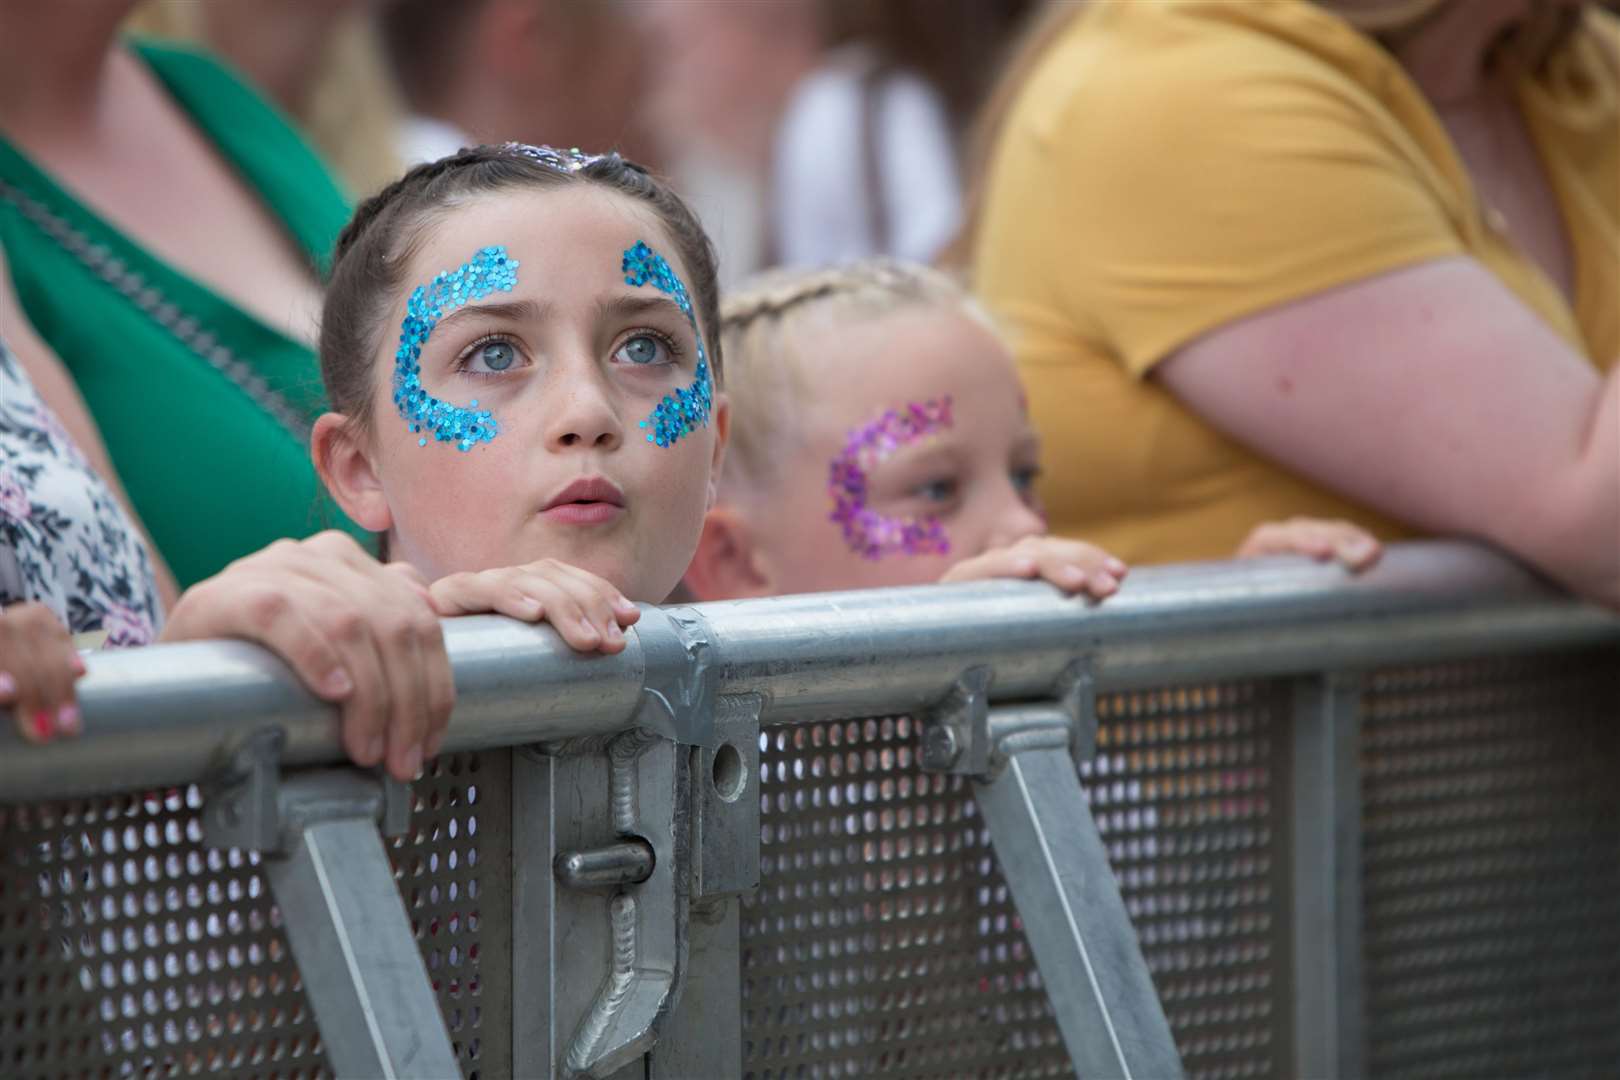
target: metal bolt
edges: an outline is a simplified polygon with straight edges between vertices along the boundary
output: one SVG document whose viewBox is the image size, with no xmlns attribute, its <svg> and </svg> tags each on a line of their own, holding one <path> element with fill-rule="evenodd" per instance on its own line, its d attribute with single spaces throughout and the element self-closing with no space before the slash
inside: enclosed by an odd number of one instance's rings
<svg viewBox="0 0 1620 1080">
<path fill-rule="evenodd" d="M 554 872 L 560 884 L 572 889 L 584 889 L 633 885 L 648 880 L 654 868 L 655 856 L 650 844 L 642 838 L 633 838 L 600 848 L 559 853 L 554 862 Z"/>
<path fill-rule="evenodd" d="M 925 728 L 922 738 L 920 761 L 923 768 L 934 771 L 942 771 L 950 769 L 959 758 L 961 750 L 955 730 L 946 724 L 937 723 Z"/>
</svg>

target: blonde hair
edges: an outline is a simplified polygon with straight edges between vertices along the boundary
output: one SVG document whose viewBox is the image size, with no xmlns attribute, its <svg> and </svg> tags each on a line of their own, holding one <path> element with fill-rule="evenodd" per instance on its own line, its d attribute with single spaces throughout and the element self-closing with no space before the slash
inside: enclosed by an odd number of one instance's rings
<svg viewBox="0 0 1620 1080">
<path fill-rule="evenodd" d="M 922 265 L 884 258 L 875 258 L 814 271 L 773 271 L 754 278 L 721 301 L 720 338 L 727 369 L 725 389 L 731 404 L 731 426 L 723 481 L 729 489 L 738 483 L 753 491 L 766 491 L 774 477 L 774 465 L 792 453 L 798 432 L 794 414 L 814 399 L 813 372 L 817 349 L 808 343 L 814 333 L 917 308 L 941 307 L 956 310 L 991 327 L 989 316 L 950 274 Z"/>
</svg>

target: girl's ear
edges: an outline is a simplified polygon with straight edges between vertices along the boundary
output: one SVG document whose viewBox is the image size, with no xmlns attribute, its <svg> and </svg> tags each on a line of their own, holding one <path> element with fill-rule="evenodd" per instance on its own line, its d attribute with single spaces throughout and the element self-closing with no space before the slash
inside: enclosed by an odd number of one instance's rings
<svg viewBox="0 0 1620 1080">
<path fill-rule="evenodd" d="M 707 512 L 697 549 L 682 582 L 697 601 L 705 601 L 767 596 L 774 595 L 773 582 L 762 563 L 756 537 L 748 520 L 731 504 L 721 504 Z"/>
<path fill-rule="evenodd" d="M 712 510 L 717 506 L 719 486 L 721 482 L 726 448 L 729 438 L 729 422 L 730 416 L 729 401 L 725 394 L 719 393 L 715 398 L 712 414 L 716 435 L 707 494 L 707 507 Z"/>
<path fill-rule="evenodd" d="M 311 455 L 322 482 L 345 513 L 357 524 L 370 532 L 385 533 L 392 527 L 392 517 L 380 480 L 369 453 L 353 422 L 342 414 L 328 411 L 315 422 L 311 437 Z"/>
</svg>

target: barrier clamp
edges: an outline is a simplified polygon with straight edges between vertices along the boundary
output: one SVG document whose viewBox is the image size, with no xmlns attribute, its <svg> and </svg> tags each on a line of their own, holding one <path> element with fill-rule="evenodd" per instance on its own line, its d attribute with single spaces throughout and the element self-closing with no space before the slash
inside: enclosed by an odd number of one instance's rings
<svg viewBox="0 0 1620 1080">
<path fill-rule="evenodd" d="M 995 673 L 988 666 L 976 666 L 967 669 L 957 678 L 943 699 L 923 715 L 919 761 L 924 770 L 974 776 L 985 775 L 990 771 L 991 739 L 989 728 L 989 690 Z"/>
<path fill-rule="evenodd" d="M 643 657 L 644 671 L 640 705 L 632 719 L 634 725 L 680 744 L 712 747 L 715 741 L 714 724 L 716 691 L 711 662 L 711 634 L 705 618 L 692 608 L 666 608 L 642 607 L 642 616 L 635 627 L 635 636 Z"/>
<path fill-rule="evenodd" d="M 354 769 L 317 770 L 306 773 L 290 791 L 282 782 L 281 761 L 286 735 L 280 727 L 255 730 L 236 747 L 202 787 L 204 843 L 213 848 L 238 848 L 272 854 L 286 850 L 290 838 L 283 833 L 287 822 L 304 823 L 322 817 L 368 817 L 376 821 L 385 837 L 396 837 L 408 831 L 411 809 L 410 788 L 379 769 L 374 778 Z"/>
<path fill-rule="evenodd" d="M 944 698 L 921 717 L 919 760 L 925 770 L 989 779 L 1001 770 L 1009 755 L 1023 749 L 1066 747 L 1077 765 L 1095 755 L 1097 726 L 1095 680 L 1089 658 L 1080 658 L 1068 666 L 1054 682 L 1050 698 L 1043 702 L 992 708 L 989 699 L 994 673 L 990 667 L 972 667 L 962 672 Z"/>
</svg>

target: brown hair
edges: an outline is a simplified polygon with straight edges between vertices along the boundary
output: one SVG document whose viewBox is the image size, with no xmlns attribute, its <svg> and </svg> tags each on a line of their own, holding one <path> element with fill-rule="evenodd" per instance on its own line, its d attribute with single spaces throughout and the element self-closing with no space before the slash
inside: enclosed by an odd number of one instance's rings
<svg viewBox="0 0 1620 1080">
<path fill-rule="evenodd" d="M 952 308 L 991 327 L 989 318 L 953 277 L 927 266 L 885 258 L 874 258 L 818 270 L 768 272 L 729 293 L 721 309 L 720 336 L 733 365 L 726 389 L 732 405 L 730 438 L 724 468 L 726 481 L 740 482 L 751 491 L 770 492 L 774 464 L 792 455 L 783 444 L 795 436 L 793 416 L 814 399 L 813 354 L 803 340 L 819 326 L 844 328 L 859 320 L 871 320 L 915 308 Z"/>
<path fill-rule="evenodd" d="M 371 420 L 371 375 L 387 313 L 401 293 L 410 256 L 435 218 L 469 198 L 504 191 L 589 183 L 647 206 L 667 231 L 686 270 L 699 333 L 708 327 L 708 358 L 717 386 L 721 376 L 721 343 L 713 330 L 719 323 L 716 253 L 696 216 L 669 186 L 615 153 L 593 156 L 511 145 L 475 147 L 415 168 L 361 204 L 337 240 L 322 313 L 319 346 L 321 373 L 330 404 L 366 429 Z"/>
<path fill-rule="evenodd" d="M 960 271 L 966 270 L 973 261 L 976 232 L 983 212 L 984 186 L 995 145 L 1007 118 L 1030 76 L 1071 22 L 1086 6 L 1081 0 L 1049 0 L 1044 6 L 1031 13 L 1010 51 L 1010 56 L 972 123 L 967 140 L 964 171 L 965 187 L 962 223 L 956 234 L 935 260 L 939 265 Z"/>
</svg>

